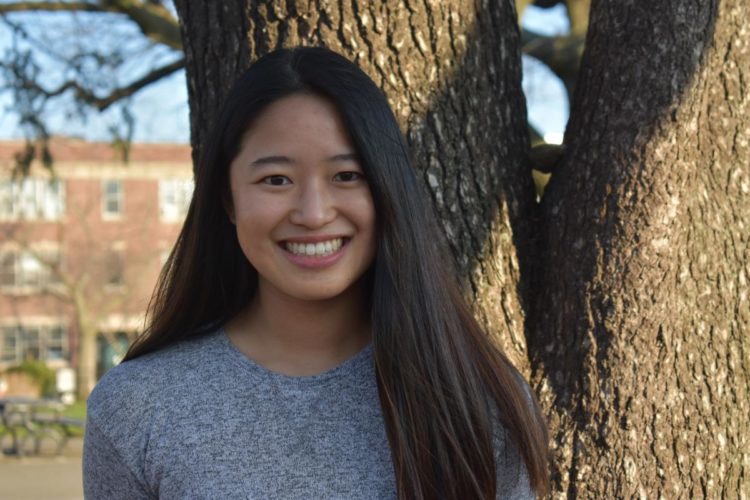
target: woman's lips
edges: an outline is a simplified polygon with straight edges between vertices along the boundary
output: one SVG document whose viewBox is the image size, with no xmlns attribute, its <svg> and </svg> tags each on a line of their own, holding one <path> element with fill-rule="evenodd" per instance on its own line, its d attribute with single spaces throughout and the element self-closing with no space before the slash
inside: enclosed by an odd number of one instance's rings
<svg viewBox="0 0 750 500">
<path fill-rule="evenodd" d="M 351 239 L 349 238 L 344 238 L 340 247 L 333 252 L 327 255 L 303 255 L 296 253 L 294 253 L 286 248 L 285 242 L 279 245 L 287 259 L 298 266 L 311 269 L 328 267 L 336 263 L 344 254 Z"/>
</svg>

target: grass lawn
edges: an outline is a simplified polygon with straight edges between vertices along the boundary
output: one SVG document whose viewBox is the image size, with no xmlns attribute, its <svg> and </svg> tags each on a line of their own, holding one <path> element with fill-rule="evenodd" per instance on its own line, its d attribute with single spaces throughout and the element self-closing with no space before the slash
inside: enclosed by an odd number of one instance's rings
<svg viewBox="0 0 750 500">
<path fill-rule="evenodd" d="M 79 420 L 85 421 L 86 415 L 86 401 L 76 401 L 71 405 L 66 407 L 63 412 L 63 416 L 70 418 L 81 419 Z M 72 435 L 77 436 L 83 436 L 83 429 L 74 428 L 71 432 Z"/>
<path fill-rule="evenodd" d="M 64 410 L 63 415 L 70 418 L 75 418 L 85 420 L 86 416 L 86 401 L 77 401 L 70 405 Z"/>
</svg>

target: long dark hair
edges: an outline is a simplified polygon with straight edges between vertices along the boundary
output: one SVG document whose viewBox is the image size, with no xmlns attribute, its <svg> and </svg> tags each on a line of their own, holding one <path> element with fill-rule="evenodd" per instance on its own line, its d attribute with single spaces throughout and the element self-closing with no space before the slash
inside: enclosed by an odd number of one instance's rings
<svg viewBox="0 0 750 500">
<path fill-rule="evenodd" d="M 238 313 L 256 292 L 257 274 L 245 258 L 224 207 L 228 186 L 228 169 L 252 120 L 269 104 L 292 93 L 310 92 L 333 100 L 348 129 L 372 193 L 377 217 L 377 254 L 368 275 L 373 342 L 379 395 L 396 475 L 399 498 L 494 498 L 497 493 L 492 424 L 498 417 L 526 463 L 531 485 L 540 496 L 548 491 L 547 430 L 538 405 L 516 370 L 486 335 L 472 315 L 435 245 L 434 222 L 422 201 L 406 143 L 384 94 L 362 70 L 340 55 L 323 48 L 280 49 L 259 59 L 244 73 L 231 90 L 196 174 L 196 188 L 182 231 L 160 277 L 149 307 L 147 331 L 128 349 L 127 361 L 185 338 L 212 331 Z"/>
</svg>

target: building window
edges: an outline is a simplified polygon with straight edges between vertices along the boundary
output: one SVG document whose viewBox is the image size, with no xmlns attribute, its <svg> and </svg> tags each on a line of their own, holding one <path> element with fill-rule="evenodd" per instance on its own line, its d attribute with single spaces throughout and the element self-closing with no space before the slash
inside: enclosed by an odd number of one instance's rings
<svg viewBox="0 0 750 500">
<path fill-rule="evenodd" d="M 2 327 L 0 330 L 0 336 L 3 336 L 0 340 L 0 361 L 5 362 L 16 362 L 19 357 L 16 328 L 14 327 Z"/>
<path fill-rule="evenodd" d="M 121 217 L 123 209 L 123 188 L 121 180 L 105 180 L 102 184 L 102 213 L 104 219 L 117 219 Z"/>
<path fill-rule="evenodd" d="M 194 190 L 194 183 L 192 179 L 164 179 L 159 181 L 159 197 L 160 219 L 166 222 L 180 222 L 185 218 Z"/>
<path fill-rule="evenodd" d="M 17 254 L 16 277 L 16 286 L 24 286 L 37 288 L 44 284 L 46 271 L 45 266 L 41 260 L 34 255 L 28 252 L 21 252 Z"/>
<path fill-rule="evenodd" d="M 40 344 L 41 342 L 40 328 L 37 326 L 28 326 L 20 329 L 22 350 L 21 348 L 23 360 L 40 360 L 42 351 Z"/>
<path fill-rule="evenodd" d="M 0 181 L 0 220 L 60 220 L 65 212 L 64 185 L 60 179 L 48 179 L 28 177 L 20 180 L 6 179 Z"/>
<path fill-rule="evenodd" d="M 60 274 L 61 256 L 59 251 L 51 250 L 43 250 L 35 251 L 15 249 L 0 250 L 0 289 L 8 291 L 34 291 L 61 284 Z"/>
<path fill-rule="evenodd" d="M 68 356 L 68 342 L 66 328 L 60 324 L 44 324 L 40 325 L 30 324 L 16 324 L 16 325 L 0 327 L 0 362 L 8 364 L 16 364 L 26 360 L 41 361 L 45 362 L 66 360 Z"/>
<path fill-rule="evenodd" d="M 45 347 L 45 361 L 64 360 L 67 356 L 67 337 L 65 329 L 59 325 L 48 328 L 47 333 Z"/>
</svg>

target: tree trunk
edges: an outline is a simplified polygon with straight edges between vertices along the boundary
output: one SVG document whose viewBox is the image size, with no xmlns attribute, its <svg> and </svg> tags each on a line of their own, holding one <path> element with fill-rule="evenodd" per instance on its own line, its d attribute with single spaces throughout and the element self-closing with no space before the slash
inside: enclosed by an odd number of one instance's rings
<svg viewBox="0 0 750 500">
<path fill-rule="evenodd" d="M 207 134 L 216 118 L 224 98 L 237 76 L 248 66 L 246 2 L 242 0 L 200 1 L 176 0 L 175 5 L 178 12 L 186 61 L 186 69 L 191 127 L 191 141 L 193 152 L 194 168 L 198 165 L 203 146 L 207 140 Z"/>
<path fill-rule="evenodd" d="M 86 400 L 96 384 L 97 380 L 96 366 L 97 360 L 97 330 L 90 313 L 90 309 L 86 299 L 81 289 L 74 289 L 71 294 L 74 308 L 78 332 L 78 351 L 77 382 L 77 398 L 80 400 Z"/>
<path fill-rule="evenodd" d="M 551 419 L 557 497 L 730 497 L 748 489 L 748 392 L 750 364 L 748 292 L 749 162 L 748 43 L 743 21 L 750 13 L 742 0 L 656 3 L 593 1 L 587 48 L 566 139 L 567 151 L 543 197 L 541 218 L 535 211 L 533 187 L 526 162 L 527 146 L 524 102 L 521 94 L 519 37 L 512 0 L 485 3 L 456 0 L 441 2 L 395 1 L 383 6 L 355 0 L 340 2 L 249 2 L 178 2 L 186 53 L 194 152 L 196 159 L 230 82 L 253 60 L 273 48 L 300 44 L 329 46 L 356 61 L 386 92 L 411 144 L 417 168 L 478 314 L 519 367 L 527 369 L 526 338 L 536 387 Z"/>
<path fill-rule="evenodd" d="M 571 118 L 566 134 L 567 154 L 544 193 L 543 210 L 546 254 L 530 345 L 537 386 L 554 426 L 556 486 L 561 496 L 589 498 L 734 498 L 750 489 L 750 342 L 750 306 L 747 282 L 750 277 L 750 153 L 747 140 L 750 135 L 750 47 L 746 24 L 750 8 L 745 0 L 644 3 L 603 0 L 593 2 L 589 34 Z"/>
<path fill-rule="evenodd" d="M 200 152 L 213 117 L 234 76 L 262 54 L 279 47 L 301 45 L 325 45 L 356 61 L 384 90 L 410 142 L 417 169 L 424 182 L 426 196 L 431 200 L 470 297 L 475 299 L 476 311 L 519 368 L 528 369 L 524 328 L 522 269 L 528 265 L 528 260 L 518 260 L 517 249 L 526 248 L 534 203 L 534 189 L 526 161 L 527 143 L 524 101 L 520 81 L 520 40 L 512 1 L 482 4 L 461 0 L 438 2 L 394 1 L 382 6 L 360 1 L 329 2 L 321 0 L 307 3 L 249 2 L 240 21 L 237 17 L 238 7 L 217 3 L 176 2 L 183 29 L 192 120 L 193 145 Z M 246 47 L 239 46 L 237 40 L 246 40 Z"/>
</svg>

